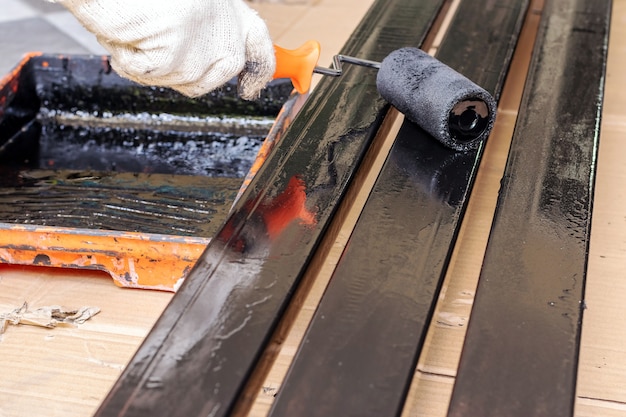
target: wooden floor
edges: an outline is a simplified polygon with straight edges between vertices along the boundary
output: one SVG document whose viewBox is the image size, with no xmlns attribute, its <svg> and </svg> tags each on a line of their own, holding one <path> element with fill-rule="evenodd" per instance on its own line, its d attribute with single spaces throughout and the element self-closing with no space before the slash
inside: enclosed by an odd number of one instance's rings
<svg viewBox="0 0 626 417">
<path fill-rule="evenodd" d="M 93 413 L 172 296 L 168 293 L 118 289 L 105 274 L 31 268 L 1 267 L 0 272 L 0 313 L 11 311 L 26 302 L 33 307 L 61 304 L 66 307 L 97 306 L 102 312 L 78 327 L 45 329 L 28 326 L 10 326 L 0 340 L 0 417 L 27 416 L 87 416 Z M 622 324 L 626 311 L 626 215 L 626 161 L 623 156 L 626 146 L 622 138 L 626 131 L 626 96 L 622 93 L 626 80 L 626 0 L 615 0 L 614 5 L 599 156 L 586 296 L 576 416 L 626 416 L 626 326 Z M 525 75 L 524 69 L 530 50 L 539 15 L 531 13 L 514 64 L 516 71 L 507 81 L 496 126 L 488 143 L 436 314 L 436 320 L 429 332 L 426 353 L 418 364 L 405 415 L 445 416 L 489 230 Z M 318 39 L 324 48 L 321 63 L 330 62 L 330 58 L 341 46 L 370 4 L 362 0 L 320 0 L 289 4 L 264 2 L 252 3 L 267 21 L 276 44 L 294 48 L 308 38 Z M 325 280 L 337 260 L 364 195 L 356 193 L 334 247 L 324 259 L 318 259 L 320 277 L 307 295 L 307 300 L 281 350 L 251 411 L 251 415 L 265 415 L 324 287 Z M 539 11 L 543 2 L 535 0 L 532 7 Z M 365 192 L 370 179 L 363 178 Z M 384 146 L 378 160 L 384 159 Z"/>
</svg>

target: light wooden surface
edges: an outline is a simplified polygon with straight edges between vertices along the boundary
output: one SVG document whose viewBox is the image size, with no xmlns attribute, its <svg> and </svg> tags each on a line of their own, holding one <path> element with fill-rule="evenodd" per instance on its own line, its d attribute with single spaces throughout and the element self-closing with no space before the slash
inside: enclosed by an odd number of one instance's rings
<svg viewBox="0 0 626 417">
<path fill-rule="evenodd" d="M 29 326 L 10 326 L 0 341 L 0 417 L 27 416 L 87 416 L 93 413 L 132 355 L 171 298 L 169 293 L 119 289 L 103 274 L 57 270 L 13 268 L 0 268 L 0 312 L 10 311 L 26 301 L 33 307 L 58 304 L 68 307 L 94 305 L 103 309 L 98 315 L 76 328 L 41 329 Z M 626 126 L 626 97 L 622 94 L 626 81 L 626 0 L 615 0 L 614 4 L 596 189 L 586 297 L 576 416 L 626 416 L 626 327 L 622 323 L 626 313 L 626 219 L 626 163 L 624 159 Z M 517 110 L 518 101 L 525 74 L 522 69 L 508 84 L 501 106 L 497 125 L 487 147 L 437 312 L 438 321 L 432 327 L 428 339 L 428 350 L 418 365 L 405 416 L 444 416 L 455 375 L 457 362 L 490 224 Z M 285 47 L 295 47 L 310 38 L 320 40 L 323 50 L 320 64 L 327 64 L 343 44 L 369 6 L 372 0 L 318 0 L 294 4 L 260 2 L 252 4 L 268 22 L 274 41 Z M 349 233 L 349 226 L 337 224 L 334 240 L 317 261 L 320 278 L 308 293 L 299 295 L 306 298 L 300 316 L 278 348 L 280 352 L 252 409 L 252 415 L 263 415 L 268 408 L 324 287 L 324 277 L 331 273 Z M 362 203 L 362 194 L 355 190 L 353 207 L 346 207 L 343 219 L 347 225 L 354 221 L 352 212 Z M 534 15 L 523 43 L 528 55 L 538 15 Z M 371 157 L 373 166 L 384 156 L 386 145 L 382 143 L 380 153 Z M 537 0 L 532 7 L 540 10 L 542 2 Z M 452 320 L 456 326 L 445 325 Z"/>
<path fill-rule="evenodd" d="M 0 340 L 0 417 L 47 416 L 89 416 L 94 412 L 170 299 L 171 294 L 153 291 L 123 290 L 115 286 L 109 276 L 104 274 L 33 268 L 1 268 L 0 273 L 0 312 L 9 312 L 25 302 L 33 309 L 45 306 L 59 305 L 69 309 L 85 306 L 98 306 L 102 312 L 80 326 L 49 329 L 30 326 L 9 326 Z"/>
</svg>

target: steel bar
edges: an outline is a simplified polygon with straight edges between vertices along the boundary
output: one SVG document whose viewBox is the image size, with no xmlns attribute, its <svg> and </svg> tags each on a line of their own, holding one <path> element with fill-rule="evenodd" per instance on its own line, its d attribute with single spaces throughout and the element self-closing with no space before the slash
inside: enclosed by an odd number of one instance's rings
<svg viewBox="0 0 626 417">
<path fill-rule="evenodd" d="M 223 416 L 228 415 L 278 321 L 360 162 L 389 108 L 376 91 L 374 70 L 351 66 L 342 77 L 322 80 L 283 138 L 236 205 L 233 213 L 215 237 L 105 400 L 96 416 Z M 341 53 L 379 61 L 391 50 L 409 43 L 421 43 L 443 1 L 378 0 L 372 7 L 344 47 Z"/>
<path fill-rule="evenodd" d="M 412 123 L 405 121 L 368 199 L 348 244 L 325 292 L 273 406 L 270 416 L 388 416 L 399 415 L 418 359 L 460 224 L 481 152 L 459 153 L 445 148 Z M 529 2 L 515 0 L 505 2 L 463 1 L 436 56 L 441 60 L 476 81 L 498 98 Z"/>
<path fill-rule="evenodd" d="M 343 75 L 343 62 L 375 69 L 379 69 L 381 64 L 380 62 L 362 59 L 338 54 L 333 57 L 333 59 L 331 68 L 328 68 L 316 66 L 313 71 L 319 74 L 337 77 Z"/>
<path fill-rule="evenodd" d="M 551 0 L 546 6 L 541 23 L 501 189 L 449 411 L 449 416 L 573 416 L 578 357 L 594 183 L 607 52 L 611 1 L 604 0 L 591 3 L 580 0 Z"/>
</svg>

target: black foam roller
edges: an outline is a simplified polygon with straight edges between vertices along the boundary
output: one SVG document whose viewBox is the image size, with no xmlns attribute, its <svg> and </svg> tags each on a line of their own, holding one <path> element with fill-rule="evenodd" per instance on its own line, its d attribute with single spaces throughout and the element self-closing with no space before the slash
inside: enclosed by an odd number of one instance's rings
<svg viewBox="0 0 626 417">
<path fill-rule="evenodd" d="M 494 99 L 488 92 L 465 77 L 418 48 L 403 48 L 393 52 L 382 61 L 377 77 L 377 87 L 380 94 L 410 120 L 418 125 L 447 147 L 457 150 L 464 151 L 477 148 L 481 141 L 487 138 L 493 126 L 497 107 Z"/>
</svg>

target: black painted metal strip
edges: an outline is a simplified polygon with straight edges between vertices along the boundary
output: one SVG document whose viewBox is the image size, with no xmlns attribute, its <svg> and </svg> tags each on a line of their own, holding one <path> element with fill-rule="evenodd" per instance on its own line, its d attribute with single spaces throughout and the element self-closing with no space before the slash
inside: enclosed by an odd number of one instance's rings
<svg viewBox="0 0 626 417">
<path fill-rule="evenodd" d="M 375 85 L 376 72 L 370 69 L 352 66 L 339 78 L 322 80 L 287 132 L 234 208 L 234 212 L 211 243 L 97 412 L 97 416 L 223 416 L 228 414 L 276 325 L 311 256 L 346 190 L 348 184 L 389 107 L 378 95 Z M 441 6 L 441 0 L 426 0 L 419 2 L 408 0 L 378 0 L 372 7 L 343 49 L 341 53 L 379 61 L 389 50 L 422 40 Z"/>
<path fill-rule="evenodd" d="M 400 415 L 454 244 L 481 152 L 458 153 L 445 148 L 412 123 L 405 121 L 363 210 L 344 253 L 320 303 L 294 361 L 273 405 L 271 416 L 387 416 Z M 515 0 L 498 2 L 470 0 L 462 3 L 438 52 L 438 57 L 498 96 L 524 19 L 528 2 Z"/>
<path fill-rule="evenodd" d="M 552 0 L 546 5 L 523 98 L 480 279 L 448 416 L 571 416 L 573 412 L 593 193 L 607 51 L 611 2 L 607 0 L 592 2 L 581 0 Z"/>
</svg>

